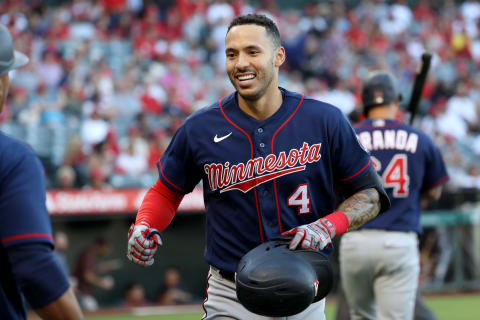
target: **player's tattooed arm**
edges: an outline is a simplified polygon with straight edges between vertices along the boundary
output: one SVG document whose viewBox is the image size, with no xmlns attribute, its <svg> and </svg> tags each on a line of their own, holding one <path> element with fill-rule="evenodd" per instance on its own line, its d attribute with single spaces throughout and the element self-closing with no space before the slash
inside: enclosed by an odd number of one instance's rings
<svg viewBox="0 0 480 320">
<path fill-rule="evenodd" d="M 347 216 L 349 221 L 349 225 L 347 231 L 355 230 L 368 221 L 372 219 L 377 216 L 379 212 L 381 207 L 380 196 L 377 190 L 373 188 L 369 188 L 360 191 L 351 196 L 343 202 L 339 206 L 338 210 L 343 212 Z"/>
</svg>

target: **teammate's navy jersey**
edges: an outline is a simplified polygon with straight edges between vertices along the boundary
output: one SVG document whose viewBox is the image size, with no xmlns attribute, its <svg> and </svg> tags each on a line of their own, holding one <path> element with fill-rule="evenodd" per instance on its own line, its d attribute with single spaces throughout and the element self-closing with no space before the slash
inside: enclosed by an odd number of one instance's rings
<svg viewBox="0 0 480 320">
<path fill-rule="evenodd" d="M 356 125 L 355 129 L 362 144 L 370 153 L 375 168 L 382 178 L 383 185 L 391 201 L 391 209 L 364 224 L 361 228 L 380 229 L 400 231 L 410 231 L 421 232 L 420 217 L 421 204 L 420 193 L 443 183 L 448 180 L 448 175 L 440 153 L 428 136 L 416 129 L 394 120 L 366 120 Z"/>
<path fill-rule="evenodd" d="M 9 137 L 0 132 L 0 237 L 1 241 L 0 252 L 0 319 L 26 319 L 23 303 L 24 298 L 20 286 L 16 281 L 17 271 L 16 258 L 25 246 L 40 245 L 35 248 L 42 248 L 35 251 L 35 257 L 29 256 L 22 259 L 34 261 L 38 257 L 45 264 L 50 261 L 50 257 L 53 246 L 50 222 L 45 203 L 45 184 L 43 179 L 41 163 L 35 154 L 25 143 Z M 52 279 L 49 274 L 37 272 L 42 266 L 31 263 L 31 281 L 40 276 L 43 282 L 51 278 L 54 287 L 52 296 L 45 295 L 43 290 L 37 289 L 37 295 L 33 294 L 29 297 L 30 304 L 35 307 L 42 306 L 56 298 L 68 288 L 68 283 L 60 281 L 54 275 Z M 26 263 L 21 263 L 22 272 L 29 272 L 25 269 Z"/>
<path fill-rule="evenodd" d="M 352 127 L 338 108 L 281 88 L 283 102 L 278 111 L 265 121 L 258 121 L 239 109 L 236 93 L 232 94 L 215 104 L 200 110 L 189 117 L 177 131 L 158 165 L 161 180 L 173 190 L 183 193 L 189 193 L 201 179 L 203 184 L 206 213 L 206 259 L 212 266 L 234 272 L 240 258 L 252 248 L 296 226 L 312 222 L 335 210 L 335 188 L 349 183 L 362 176 L 372 164 L 369 155 L 360 145 Z"/>
</svg>

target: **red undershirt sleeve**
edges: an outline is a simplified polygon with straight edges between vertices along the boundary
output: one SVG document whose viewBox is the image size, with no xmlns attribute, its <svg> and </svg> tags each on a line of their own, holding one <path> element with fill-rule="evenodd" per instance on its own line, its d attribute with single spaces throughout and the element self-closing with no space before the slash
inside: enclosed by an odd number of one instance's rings
<svg viewBox="0 0 480 320">
<path fill-rule="evenodd" d="M 135 225 L 142 223 L 147 224 L 151 227 L 156 229 L 159 231 L 164 231 L 171 222 L 182 199 L 185 195 L 174 191 L 169 188 L 159 179 L 157 179 L 156 183 L 152 186 L 146 194 L 142 202 L 136 217 Z"/>
</svg>

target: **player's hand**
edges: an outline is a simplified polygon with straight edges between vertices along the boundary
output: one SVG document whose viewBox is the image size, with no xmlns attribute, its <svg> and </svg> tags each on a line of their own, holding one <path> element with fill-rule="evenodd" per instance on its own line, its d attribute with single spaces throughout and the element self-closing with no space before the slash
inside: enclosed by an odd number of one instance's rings
<svg viewBox="0 0 480 320">
<path fill-rule="evenodd" d="M 158 247 L 162 242 L 160 235 L 157 229 L 151 228 L 145 224 L 140 224 L 136 225 L 132 224 L 130 228 L 128 233 L 128 237 L 127 258 L 131 261 L 142 266 L 150 266 L 155 262 L 153 257 Z"/>
<path fill-rule="evenodd" d="M 308 250 L 314 250 L 319 251 L 329 246 L 331 243 L 336 231 L 335 227 L 327 218 L 322 218 L 309 224 L 299 226 L 288 231 L 282 233 L 282 235 L 294 235 L 293 239 L 290 241 L 289 248 L 291 250 L 295 250 L 300 244 L 300 248 Z"/>
</svg>

